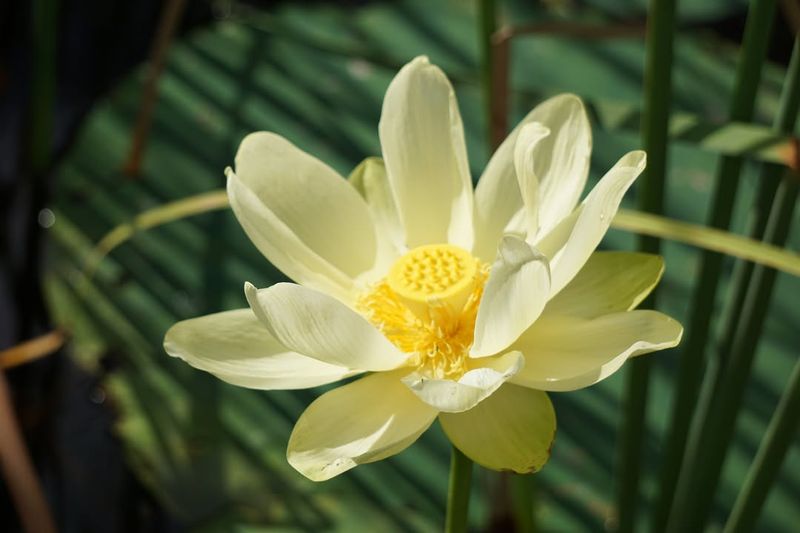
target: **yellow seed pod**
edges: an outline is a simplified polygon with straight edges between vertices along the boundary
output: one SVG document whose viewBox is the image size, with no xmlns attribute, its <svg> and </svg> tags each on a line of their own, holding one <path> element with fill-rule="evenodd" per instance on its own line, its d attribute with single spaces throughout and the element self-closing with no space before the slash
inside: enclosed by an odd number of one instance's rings
<svg viewBox="0 0 800 533">
<path fill-rule="evenodd" d="M 390 270 L 387 279 L 389 286 L 413 312 L 425 320 L 431 305 L 445 305 L 455 312 L 459 312 L 473 290 L 479 267 L 478 261 L 468 252 L 456 246 L 447 244 L 436 244 L 417 247 L 398 259 Z"/>
</svg>

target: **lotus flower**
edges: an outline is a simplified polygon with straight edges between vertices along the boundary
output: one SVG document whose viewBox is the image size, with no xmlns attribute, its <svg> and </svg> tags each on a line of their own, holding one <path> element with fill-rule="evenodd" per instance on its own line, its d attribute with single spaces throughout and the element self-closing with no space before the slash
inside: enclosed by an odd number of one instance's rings
<svg viewBox="0 0 800 533">
<path fill-rule="evenodd" d="M 490 469 L 533 472 L 547 461 L 557 425 L 547 391 L 568 391 L 588 386 L 613 374 L 630 357 L 675 346 L 683 333 L 679 323 L 653 310 L 633 310 L 658 282 L 664 267 L 658 255 L 596 251 L 625 193 L 646 165 L 643 151 L 624 154 L 580 203 L 590 164 L 591 131 L 581 99 L 568 94 L 549 99 L 530 112 L 495 152 L 473 192 L 460 114 L 453 89 L 443 72 L 422 56 L 405 65 L 387 88 L 379 128 L 383 158 L 366 159 L 346 181 L 333 169 L 274 133 L 262 132 L 247 135 L 236 154 L 236 170 L 227 169 L 229 203 L 247 235 L 268 260 L 294 281 L 261 289 L 245 284 L 248 307 L 179 322 L 166 333 L 165 351 L 232 384 L 257 389 L 300 389 L 358 377 L 319 396 L 299 418 L 289 439 L 287 457 L 292 466 L 311 480 L 326 480 L 360 464 L 380 460 L 405 450 L 437 419 L 451 442 L 470 459 Z"/>
</svg>

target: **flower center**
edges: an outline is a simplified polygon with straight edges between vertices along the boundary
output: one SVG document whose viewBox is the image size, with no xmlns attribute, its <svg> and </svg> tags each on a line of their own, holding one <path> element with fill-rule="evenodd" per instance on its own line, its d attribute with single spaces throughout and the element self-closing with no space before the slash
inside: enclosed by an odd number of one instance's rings
<svg viewBox="0 0 800 533">
<path fill-rule="evenodd" d="M 468 351 L 473 341 L 474 325 L 489 267 L 461 248 L 451 245 L 428 245 L 415 248 L 397 260 L 386 277 L 360 298 L 358 306 L 365 315 L 384 335 L 404 352 L 414 354 L 410 362 L 421 374 L 438 379 L 457 379 L 468 370 Z"/>
</svg>

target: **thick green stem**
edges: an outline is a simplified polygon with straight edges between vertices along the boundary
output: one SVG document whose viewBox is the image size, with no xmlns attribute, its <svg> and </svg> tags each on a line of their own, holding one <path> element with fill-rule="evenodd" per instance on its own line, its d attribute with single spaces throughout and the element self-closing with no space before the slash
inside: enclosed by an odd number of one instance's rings
<svg viewBox="0 0 800 533">
<path fill-rule="evenodd" d="M 647 49 L 645 72 L 644 110 L 642 123 L 643 145 L 648 155 L 648 167 L 639 185 L 638 198 L 639 206 L 643 211 L 659 214 L 663 212 L 664 195 L 667 167 L 668 143 L 668 128 L 671 98 L 671 79 L 674 35 L 675 31 L 675 0 L 651 0 L 648 18 Z M 619 471 L 617 508 L 620 532 L 631 532 L 635 529 L 636 511 L 639 507 L 639 482 L 645 430 L 645 421 L 651 359 L 640 358 L 629 363 L 624 404 L 624 414 L 618 450 Z M 658 254 L 661 242 L 656 238 L 644 236 L 639 239 L 639 250 Z M 650 307 L 655 306 L 655 293 L 644 304 Z"/>
<path fill-rule="evenodd" d="M 479 0 L 478 5 L 479 11 L 478 15 L 480 55 L 480 73 L 481 85 L 484 101 L 484 115 L 486 122 L 486 138 L 490 149 L 494 149 L 492 138 L 492 104 L 494 100 L 492 76 L 493 64 L 492 37 L 496 29 L 496 9 L 495 0 Z"/>
<path fill-rule="evenodd" d="M 658 499 L 652 522 L 654 531 L 663 531 L 669 522 L 671 526 L 680 529 L 689 507 L 693 506 L 695 469 L 689 464 L 701 460 L 694 456 L 699 450 L 701 423 L 696 422 L 692 427 L 692 419 L 698 400 L 705 362 L 703 355 L 712 328 L 711 319 L 722 269 L 723 255 L 711 252 L 703 252 L 700 273 L 693 297 L 686 339 L 683 344 L 679 366 L 675 402 L 670 422 L 660 478 Z M 730 120 L 745 122 L 751 120 L 775 6 L 775 0 L 753 0 L 747 20 L 741 58 L 737 66 L 736 83 L 730 109 Z M 724 157 L 718 169 L 709 226 L 724 229 L 729 226 L 739 183 L 742 159 L 734 157 Z M 713 395 L 709 387 L 701 397 L 710 399 Z M 693 435 L 687 448 L 691 427 Z M 713 380 L 707 380 L 710 388 Z"/>
<path fill-rule="evenodd" d="M 737 533 L 752 530 L 771 486 L 778 472 L 800 423 L 800 419 L 795 415 L 800 407 L 800 362 L 795 368 L 774 416 L 771 421 L 764 438 L 725 528 L 725 533 Z M 784 86 L 782 98 L 774 128 L 778 131 L 792 131 L 800 108 L 800 35 L 795 40 L 792 56 Z M 796 199 L 796 186 L 789 181 L 793 178 L 790 176 L 785 179 L 777 193 L 772 209 L 779 213 L 786 209 L 790 209 Z M 741 322 L 747 329 L 750 317 L 742 317 L 740 313 L 732 313 L 725 331 L 730 335 Z M 742 293 L 741 300 L 743 309 L 748 279 L 742 279 L 742 286 L 736 286 L 736 294 Z M 746 263 L 751 273 L 754 268 L 752 264 Z M 764 174 L 769 170 L 776 170 L 771 167 L 766 167 Z M 726 347 L 732 349 L 732 341 Z M 778 182 L 772 178 L 769 182 Z"/>
<path fill-rule="evenodd" d="M 789 384 L 771 421 L 765 437 L 748 474 L 743 487 L 734 505 L 733 509 L 723 533 L 744 533 L 755 530 L 756 522 L 771 487 L 780 470 L 782 464 L 800 425 L 800 417 L 796 416 L 800 408 L 800 361 L 795 366 Z"/>
<path fill-rule="evenodd" d="M 474 463 L 453 445 L 452 450 L 445 528 L 445 533 L 463 533 L 467 530 L 469 501 L 473 464 Z"/>
</svg>

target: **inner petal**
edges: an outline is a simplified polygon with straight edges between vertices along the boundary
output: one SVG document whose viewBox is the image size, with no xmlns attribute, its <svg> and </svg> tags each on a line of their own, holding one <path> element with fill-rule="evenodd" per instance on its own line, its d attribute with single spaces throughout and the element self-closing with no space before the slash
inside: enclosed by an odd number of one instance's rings
<svg viewBox="0 0 800 533">
<path fill-rule="evenodd" d="M 466 251 L 454 245 L 443 244 L 421 246 L 410 251 L 396 261 L 385 278 L 374 286 L 359 299 L 359 308 L 371 323 L 404 352 L 413 354 L 409 362 L 421 374 L 438 379 L 457 379 L 470 369 L 468 353 L 473 341 L 476 314 L 488 273 L 488 267 Z"/>
</svg>

